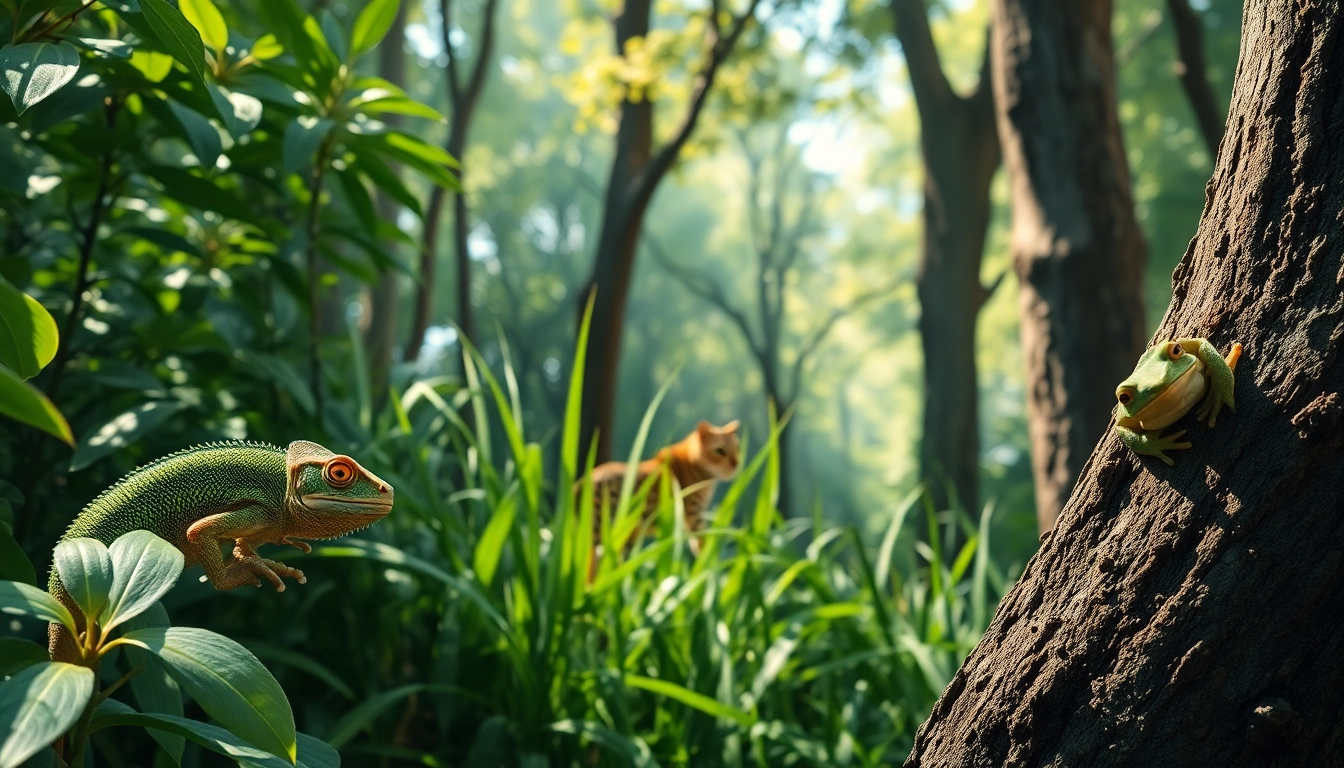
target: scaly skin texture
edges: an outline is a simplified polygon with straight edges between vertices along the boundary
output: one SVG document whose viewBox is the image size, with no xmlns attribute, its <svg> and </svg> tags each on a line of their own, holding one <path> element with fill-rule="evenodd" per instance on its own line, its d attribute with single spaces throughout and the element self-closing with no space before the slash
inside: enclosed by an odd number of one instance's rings
<svg viewBox="0 0 1344 768">
<path fill-rule="evenodd" d="M 1169 466 L 1175 463 L 1164 451 L 1191 448 L 1191 442 L 1180 440 L 1186 429 L 1164 436 L 1162 429 L 1186 414 L 1198 400 L 1197 421 L 1205 421 L 1213 429 L 1222 406 L 1234 411 L 1234 370 L 1242 350 L 1241 344 L 1234 343 L 1226 361 L 1206 338 L 1177 339 L 1156 345 L 1143 354 L 1132 374 L 1117 387 L 1116 433 L 1123 443 L 1138 454 L 1155 456 Z"/>
<path fill-rule="evenodd" d="M 147 529 L 183 551 L 186 568 L 199 563 L 211 583 L 221 591 L 249 584 L 260 586 L 263 578 L 283 592 L 285 576 L 306 583 L 303 572 L 257 555 L 256 547 L 264 543 L 287 544 L 308 552 L 312 548 L 300 539 L 328 539 L 352 533 L 377 521 L 392 509 L 393 488 L 348 457 L 337 455 L 314 443 L 296 440 L 285 449 L 260 443 L 222 442 L 185 449 L 133 471 L 99 496 L 80 513 L 60 540 L 87 537 L 109 544 L 124 533 Z M 58 624 L 49 627 L 51 658 L 71 662 L 80 654 L 74 639 Z M 82 614 L 66 594 L 54 565 L 49 576 L 49 591 L 73 613 L 80 631 L 84 631 Z M 234 543 L 232 558 L 226 562 L 218 546 L 221 539 Z"/>
</svg>

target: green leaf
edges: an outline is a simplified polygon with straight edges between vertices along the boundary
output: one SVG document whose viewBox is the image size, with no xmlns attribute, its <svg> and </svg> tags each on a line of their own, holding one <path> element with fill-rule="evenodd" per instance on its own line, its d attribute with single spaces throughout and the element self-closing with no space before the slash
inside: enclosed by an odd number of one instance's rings
<svg viewBox="0 0 1344 768">
<path fill-rule="evenodd" d="M 130 58 L 131 65 L 136 69 L 151 83 L 157 83 L 165 79 L 172 70 L 174 59 L 169 54 L 141 49 L 133 52 Z"/>
<path fill-rule="evenodd" d="M 94 672 L 86 667 L 57 662 L 47 662 L 26 668 L 0 686 L 0 733 L 5 737 L 0 744 L 0 768 L 15 768 L 70 729 L 83 712 L 93 692 Z"/>
<path fill-rule="evenodd" d="M 61 414 L 44 394 L 23 380 L 6 366 L 0 365 L 0 413 L 19 421 L 41 429 L 73 446 L 74 440 L 69 425 Z"/>
<path fill-rule="evenodd" d="M 714 699 L 671 682 L 627 674 L 624 678 L 626 685 L 668 697 L 714 717 L 731 720 L 743 727 L 749 727 L 755 724 L 757 718 L 752 714 L 724 704 Z"/>
<path fill-rule="evenodd" d="M 228 31 L 220 11 L 210 0 L 179 0 L 179 8 L 183 17 L 198 31 L 203 42 L 221 54 L 228 47 Z"/>
<path fill-rule="evenodd" d="M 359 14 L 354 24 L 351 42 L 351 61 L 358 58 L 379 44 L 392 26 L 400 5 L 400 0 L 371 0 Z"/>
<path fill-rule="evenodd" d="M 90 731 L 117 726 L 133 726 L 172 733 L 187 738 L 211 751 L 231 758 L 244 768 L 285 768 L 291 764 L 287 761 L 257 749 L 223 728 L 217 726 L 166 714 L 140 714 L 115 699 L 107 699 L 96 708 Z M 340 768 L 339 754 L 326 743 L 305 734 L 297 734 L 297 768 Z"/>
<path fill-rule="evenodd" d="M 164 0 L 139 0 L 144 19 L 166 53 L 184 65 L 191 76 L 204 87 L 206 64 L 204 56 L 204 44 L 200 34 L 179 10 Z"/>
<path fill-rule="evenodd" d="M 305 413 L 314 414 L 316 407 L 310 386 L 289 361 L 279 356 L 268 355 L 240 349 L 235 353 L 243 366 L 280 386 L 292 396 L 295 401 Z"/>
<path fill-rule="evenodd" d="M 276 664 L 291 666 L 312 676 L 325 683 L 343 697 L 353 700 L 356 694 L 335 672 L 305 654 L 270 643 L 256 640 L 241 640 L 240 643 L 271 668 Z"/>
<path fill-rule="evenodd" d="M 237 139 L 250 132 L 258 125 L 262 117 L 263 109 L 261 101 L 255 97 L 244 93 L 231 91 L 211 83 L 207 88 L 218 111 L 223 118 L 227 129 L 233 137 Z"/>
<path fill-rule="evenodd" d="M 334 124 L 331 119 L 302 115 L 293 120 L 286 126 L 283 142 L 283 156 L 282 173 L 286 176 L 310 165 L 313 161 L 313 156 L 323 140 Z"/>
<path fill-rule="evenodd" d="M 477 545 L 474 555 L 474 570 L 482 584 L 489 586 L 493 578 L 504 545 L 513 526 L 517 503 L 516 494 L 509 494 L 498 504 Z"/>
<path fill-rule="evenodd" d="M 69 610 L 48 593 L 31 585 L 9 581 L 0 581 L 0 613 L 19 616 L 29 616 L 42 621 L 61 624 L 75 633 L 75 622 Z"/>
<path fill-rule="evenodd" d="M 201 114 L 175 101 L 169 100 L 167 105 L 182 127 L 186 137 L 201 167 L 205 169 L 213 169 L 223 151 L 222 141 L 216 128 Z"/>
<path fill-rule="evenodd" d="M 129 59 L 134 52 L 132 46 L 122 41 L 113 39 L 81 38 L 70 38 L 77 44 L 87 49 L 106 56 L 124 59 Z"/>
<path fill-rule="evenodd" d="M 322 34 L 337 60 L 346 62 L 349 53 L 344 31 L 333 14 L 324 10 L 321 14 L 321 19 L 319 24 Z"/>
<path fill-rule="evenodd" d="M 182 692 L 176 682 L 161 665 L 155 662 L 152 655 L 143 649 L 127 645 L 124 649 L 127 662 L 134 668 L 140 668 L 139 672 L 130 677 L 129 686 L 136 701 L 142 711 L 180 717 L 184 712 Z M 138 629 L 172 626 L 161 603 L 155 603 L 147 610 L 123 623 L 123 632 L 130 632 Z M 179 765 L 185 744 L 183 736 L 170 731 L 155 729 L 149 733 Z"/>
<path fill-rule="evenodd" d="M 105 545 L 96 539 L 81 537 L 62 541 L 55 547 L 53 558 L 55 567 L 66 592 L 84 614 L 86 621 L 98 622 L 101 618 L 113 583 L 112 561 Z"/>
<path fill-rule="evenodd" d="M 32 564 L 18 543 L 9 527 L 0 520 L 0 580 L 7 580 L 16 581 L 36 586 L 36 574 Z M 0 511 L 5 510 L 9 502 L 5 499 L 0 499 Z"/>
<path fill-rule="evenodd" d="M 283 54 L 284 49 L 280 44 L 274 34 L 266 34 L 256 40 L 253 44 L 250 50 L 251 56 L 258 61 L 266 61 L 277 57 Z"/>
<path fill-rule="evenodd" d="M 176 627 L 137 630 L 122 637 L 123 642 L 136 645 L 154 653 L 205 712 L 252 745 L 294 763 L 297 749 L 292 711 L 283 691 L 267 669 L 250 653 L 239 644 L 223 636 L 198 628 Z"/>
<path fill-rule="evenodd" d="M 49 312 L 36 300 L 19 290 L 4 279 L 0 277 L 0 364 L 7 366 L 25 380 L 34 376 L 54 358 L 58 347 L 59 334 L 56 323 Z"/>
<path fill-rule="evenodd" d="M 376 718 L 394 704 L 417 692 L 441 688 L 433 685 L 415 683 L 398 687 L 366 699 L 340 719 L 329 731 L 326 740 L 332 746 L 339 749 L 366 727 L 370 725 Z"/>
<path fill-rule="evenodd" d="M 0 638 L 0 679 L 13 675 L 23 669 L 49 660 L 47 648 L 29 640 L 17 638 Z"/>
<path fill-rule="evenodd" d="M 78 471 L 121 448 L 125 447 L 162 424 L 169 418 L 184 407 L 179 401 L 157 400 L 145 403 L 119 415 L 83 437 L 80 441 L 71 460 L 70 472 Z"/>
<path fill-rule="evenodd" d="M 221 188 L 207 179 L 199 177 L 184 169 L 165 166 L 150 166 L 144 169 L 148 175 L 161 184 L 169 195 L 184 204 L 204 210 L 213 211 L 229 218 L 263 227 L 265 223 L 248 204 L 234 195 L 231 191 Z"/>
<path fill-rule="evenodd" d="M 390 131 L 382 135 L 384 142 L 391 148 L 398 152 L 412 156 L 429 163 L 455 168 L 459 167 L 459 162 L 443 149 L 412 135 L 397 131 Z"/>
<path fill-rule="evenodd" d="M 361 175 L 366 177 L 379 189 L 415 213 L 418 218 L 424 219 L 424 213 L 420 202 L 399 177 L 383 160 L 372 153 L 356 154 L 348 167 L 359 171 Z"/>
<path fill-rule="evenodd" d="M 57 44 L 38 42 L 0 47 L 0 85 L 10 97 L 19 115 L 58 90 L 72 80 L 79 69 L 80 61 L 77 49 L 65 41 Z"/>
<path fill-rule="evenodd" d="M 107 610 L 103 624 L 104 631 L 108 631 L 123 622 L 149 609 L 175 584 L 184 567 L 184 555 L 176 547 L 149 531 L 137 530 L 118 537 L 108 549 L 113 573 Z"/>
</svg>

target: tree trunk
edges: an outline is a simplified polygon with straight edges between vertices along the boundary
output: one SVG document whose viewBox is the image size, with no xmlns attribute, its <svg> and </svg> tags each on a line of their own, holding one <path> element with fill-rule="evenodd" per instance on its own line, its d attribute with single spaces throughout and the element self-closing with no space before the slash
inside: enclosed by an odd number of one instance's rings
<svg viewBox="0 0 1344 768">
<path fill-rule="evenodd" d="M 452 113 L 452 124 L 445 148 L 459 163 L 457 175 L 460 182 L 464 177 L 466 145 L 471 122 L 488 74 L 494 44 L 495 14 L 498 0 L 487 0 L 482 10 L 482 25 L 475 59 L 466 86 L 460 83 L 457 58 L 451 36 L 452 0 L 440 0 L 440 9 L 443 22 L 442 41 L 448 62 L 446 74 Z M 416 359 L 431 321 L 435 285 L 438 235 L 442 218 L 442 206 L 446 191 L 440 187 L 434 187 L 426 215 L 420 271 L 420 281 L 405 358 L 409 360 Z M 471 302 L 471 265 L 468 243 L 470 228 L 469 208 L 464 193 L 454 193 L 454 249 L 459 330 L 469 340 L 476 342 L 474 314 Z"/>
<path fill-rule="evenodd" d="M 384 401 L 397 338 L 396 333 L 400 311 L 400 275 L 393 269 L 382 273 L 372 290 L 370 321 L 365 336 L 373 401 L 375 409 Z M 399 86 L 404 86 L 406 68 L 404 47 L 405 5 L 399 5 L 394 21 L 379 49 L 379 72 L 384 79 Z M 395 223 L 399 205 L 379 189 L 375 198 L 379 216 Z M 384 115 L 383 121 L 397 127 L 401 122 L 399 115 Z M 394 254 L 398 246 L 388 242 L 385 247 Z"/>
<path fill-rule="evenodd" d="M 1116 112 L 1115 76 L 1110 32 L 1111 0 L 1079 0 L 1063 4 L 1041 0 L 994 0 L 993 73 L 999 133 L 1012 190 L 1013 210 L 1012 252 L 1019 283 L 1020 324 L 1028 393 L 1028 417 L 1039 530 L 1051 530 L 1089 451 L 1103 432 L 1117 383 L 1127 375 L 1144 347 L 1144 318 L 1141 294 L 1146 247 L 1134 213 L 1129 175 Z"/>
<path fill-rule="evenodd" d="M 975 331 L 978 313 L 991 291 L 980 285 L 979 276 L 990 212 L 990 186 L 1000 158 L 988 68 L 990 55 L 987 44 L 980 81 L 973 93 L 963 96 L 954 92 L 944 75 L 932 37 L 923 0 L 892 0 L 896 31 L 906 58 L 920 119 L 925 178 L 924 235 L 917 285 L 921 310 L 920 329 L 924 360 L 924 406 L 920 458 L 920 474 L 938 510 L 951 508 L 954 500 L 974 515 L 979 503 L 979 427 Z"/>
<path fill-rule="evenodd" d="M 1237 340 L 1246 350 L 1236 371 L 1236 411 L 1220 417 L 1213 431 L 1187 417 L 1168 429 L 1188 428 L 1192 449 L 1174 452 L 1175 467 L 1131 453 L 1109 434 L 1097 447 L 1057 525 L 1004 601 L 981 643 L 961 668 L 918 733 L 907 766 L 1344 766 L 1344 393 L 1344 233 L 1339 226 L 1344 205 L 1344 21 L 1338 0 L 1305 0 L 1291 5 L 1258 0 L 1246 7 L 1241 53 L 1229 121 L 1198 233 L 1173 277 L 1174 299 L 1155 337 L 1206 336 L 1224 353 Z"/>
<path fill-rule="evenodd" d="M 1168 6 L 1176 37 L 1179 59 L 1176 69 L 1199 126 L 1201 134 L 1212 158 L 1216 156 L 1223 133 L 1224 121 L 1211 85 L 1208 79 L 1204 55 L 1202 18 L 1190 7 L 1189 0 L 1168 0 Z"/>
<path fill-rule="evenodd" d="M 594 266 L 578 310 L 581 316 L 589 292 L 596 291 L 584 372 L 581 428 L 584 447 L 597 437 L 599 463 L 610 459 L 625 309 L 644 215 L 653 195 L 695 129 L 721 64 L 732 51 L 747 22 L 753 18 L 759 0 L 749 0 L 746 10 L 725 27 L 719 17 L 708 19 L 709 39 L 701 69 L 697 72 L 686 112 L 670 140 L 655 152 L 653 145 L 653 105 L 647 99 L 622 101 Z M 616 51 L 623 54 L 628 40 L 649 34 L 652 0 L 626 0 L 614 21 Z"/>
</svg>

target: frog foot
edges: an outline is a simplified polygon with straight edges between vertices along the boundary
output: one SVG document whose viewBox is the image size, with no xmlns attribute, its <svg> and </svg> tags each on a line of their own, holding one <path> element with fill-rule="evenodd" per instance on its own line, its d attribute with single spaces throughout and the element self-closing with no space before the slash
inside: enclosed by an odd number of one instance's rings
<svg viewBox="0 0 1344 768">
<path fill-rule="evenodd" d="M 1177 440 L 1187 433 L 1185 429 L 1166 436 L 1149 436 L 1146 441 L 1145 453 L 1157 457 L 1169 466 L 1174 466 L 1174 460 L 1165 455 L 1164 451 L 1187 449 L 1193 447 L 1191 442 Z"/>
</svg>

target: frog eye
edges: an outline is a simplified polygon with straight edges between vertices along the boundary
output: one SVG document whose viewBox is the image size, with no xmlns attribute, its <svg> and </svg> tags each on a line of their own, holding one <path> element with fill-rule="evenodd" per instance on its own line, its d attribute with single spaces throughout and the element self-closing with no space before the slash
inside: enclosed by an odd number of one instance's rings
<svg viewBox="0 0 1344 768">
<path fill-rule="evenodd" d="M 1133 399 L 1134 396 L 1132 391 L 1128 389 L 1123 389 L 1117 392 L 1117 399 L 1120 404 L 1125 405 L 1129 404 Z"/>
<path fill-rule="evenodd" d="M 1179 343 L 1172 343 L 1168 350 L 1168 354 L 1171 359 L 1176 359 L 1180 357 L 1184 354 L 1184 349 Z"/>
<path fill-rule="evenodd" d="M 345 488 L 353 484 L 355 477 L 355 472 L 353 464 L 350 460 L 343 457 L 338 457 L 329 461 L 324 467 L 322 472 L 324 481 L 329 485 L 335 488 Z"/>
</svg>

